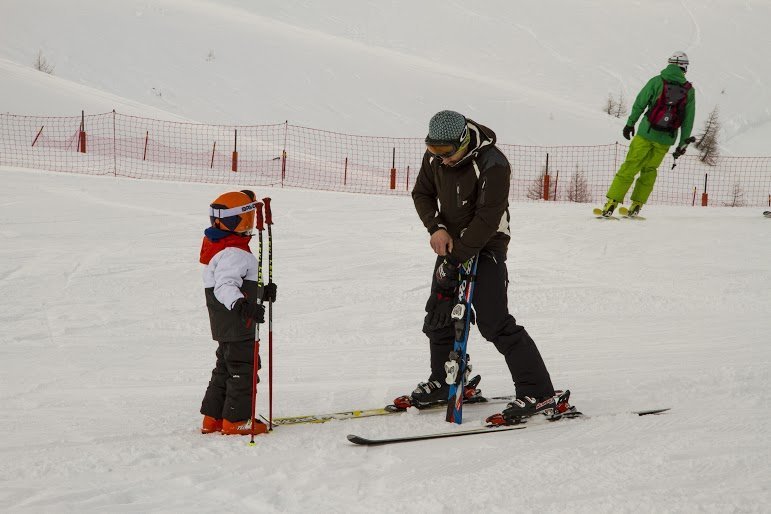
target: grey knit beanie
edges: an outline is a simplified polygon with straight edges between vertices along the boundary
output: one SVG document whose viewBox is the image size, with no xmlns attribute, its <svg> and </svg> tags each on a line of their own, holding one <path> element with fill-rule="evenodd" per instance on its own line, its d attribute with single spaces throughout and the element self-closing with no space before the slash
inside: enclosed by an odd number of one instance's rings
<svg viewBox="0 0 771 514">
<path fill-rule="evenodd" d="M 466 118 L 458 112 L 447 110 L 436 113 L 431 119 L 429 125 L 429 131 L 425 141 L 428 144 L 458 144 L 462 142 L 462 138 L 467 134 Z"/>
</svg>

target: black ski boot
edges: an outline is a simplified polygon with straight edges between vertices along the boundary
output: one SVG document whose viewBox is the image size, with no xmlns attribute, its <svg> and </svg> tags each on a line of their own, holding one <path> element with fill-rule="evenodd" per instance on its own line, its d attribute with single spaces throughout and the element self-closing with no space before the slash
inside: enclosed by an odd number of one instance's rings
<svg viewBox="0 0 771 514">
<path fill-rule="evenodd" d="M 438 380 L 430 380 L 428 381 L 419 383 L 415 390 L 409 395 L 401 396 L 395 399 L 393 403 L 394 410 L 405 410 L 410 407 L 414 407 L 421 409 L 437 405 L 447 404 L 449 393 L 449 385 Z M 478 375 L 468 381 L 464 390 L 464 401 L 471 403 L 482 401 L 487 401 L 481 396 L 481 392 L 477 387 L 482 378 Z"/>
<path fill-rule="evenodd" d="M 564 413 L 574 410 L 569 404 L 570 390 L 563 391 L 557 391 L 554 396 L 550 396 L 538 399 L 528 396 L 520 397 L 509 403 L 502 413 L 496 414 L 487 418 L 487 423 L 494 425 L 513 425 L 523 423 L 529 418 L 537 414 L 541 414 L 547 416 L 553 420 L 559 419 Z"/>
</svg>

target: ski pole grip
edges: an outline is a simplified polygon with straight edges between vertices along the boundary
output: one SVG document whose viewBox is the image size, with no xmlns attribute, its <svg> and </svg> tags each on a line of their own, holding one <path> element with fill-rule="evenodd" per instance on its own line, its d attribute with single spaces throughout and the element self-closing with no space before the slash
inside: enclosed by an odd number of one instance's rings
<svg viewBox="0 0 771 514">
<path fill-rule="evenodd" d="M 263 200 L 265 208 L 265 223 L 268 225 L 272 225 L 272 213 L 270 205 L 271 199 L 270 197 L 264 197 Z"/>
<path fill-rule="evenodd" d="M 263 202 L 257 202 L 255 208 L 255 224 L 258 231 L 264 231 L 263 208 Z"/>
</svg>

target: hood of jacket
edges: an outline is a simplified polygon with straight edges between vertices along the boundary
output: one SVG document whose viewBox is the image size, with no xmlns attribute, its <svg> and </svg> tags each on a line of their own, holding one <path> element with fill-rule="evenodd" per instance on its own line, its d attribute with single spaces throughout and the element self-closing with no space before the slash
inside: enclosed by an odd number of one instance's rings
<svg viewBox="0 0 771 514">
<path fill-rule="evenodd" d="M 469 129 L 470 137 L 469 149 L 467 153 L 463 158 L 453 165 L 453 167 L 459 167 L 478 157 L 479 154 L 496 143 L 497 138 L 495 133 L 492 129 L 477 123 L 472 120 L 467 118 L 467 125 Z"/>
<path fill-rule="evenodd" d="M 685 74 L 676 64 L 670 64 L 661 71 L 660 75 L 666 82 L 681 84 L 685 84 L 687 81 Z"/>
</svg>

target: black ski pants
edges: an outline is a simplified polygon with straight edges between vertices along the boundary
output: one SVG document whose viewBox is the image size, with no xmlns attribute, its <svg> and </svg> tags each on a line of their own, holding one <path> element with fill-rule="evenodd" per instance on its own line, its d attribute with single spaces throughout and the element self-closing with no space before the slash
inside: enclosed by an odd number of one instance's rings
<svg viewBox="0 0 771 514">
<path fill-rule="evenodd" d="M 554 391 L 550 376 L 536 345 L 523 326 L 518 325 L 514 317 L 509 313 L 507 291 L 509 280 L 504 256 L 485 250 L 480 256 L 477 268 L 476 281 L 472 299 L 477 327 L 484 338 L 493 343 L 499 352 L 503 355 L 515 385 L 517 397 L 530 396 L 538 399 L 553 395 Z M 423 330 L 429 338 L 431 353 L 431 380 L 438 380 L 444 383 L 445 376 L 444 365 L 454 345 L 454 328 L 452 324 L 445 327 L 430 331 L 425 325 Z M 444 257 L 437 257 L 434 270 L 442 261 Z M 436 278 L 432 283 L 432 295 L 436 288 Z"/>
<path fill-rule="evenodd" d="M 253 358 L 255 341 L 251 340 L 231 342 L 218 342 L 216 353 L 216 363 L 203 399 L 200 413 L 218 419 L 224 418 L 232 422 L 249 420 L 251 413 Z"/>
</svg>

